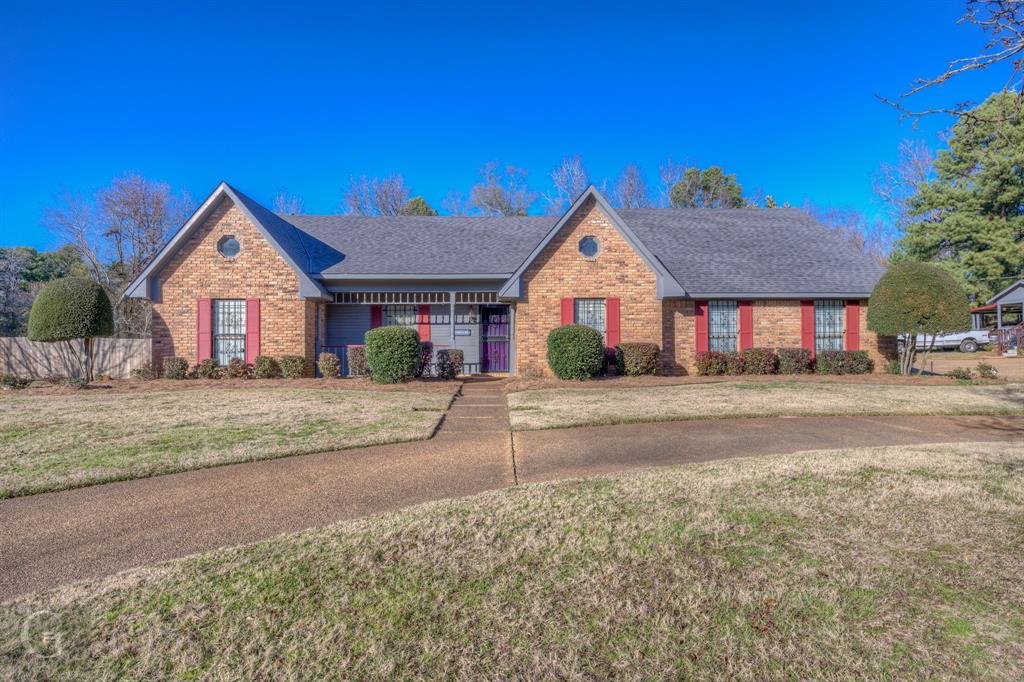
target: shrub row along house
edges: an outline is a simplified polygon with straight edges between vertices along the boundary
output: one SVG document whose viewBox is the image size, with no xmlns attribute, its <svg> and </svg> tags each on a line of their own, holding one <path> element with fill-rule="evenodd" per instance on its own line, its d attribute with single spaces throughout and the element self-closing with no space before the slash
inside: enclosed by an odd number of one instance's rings
<svg viewBox="0 0 1024 682">
<path fill-rule="evenodd" d="M 467 371 L 532 375 L 548 374 L 545 340 L 553 328 L 574 322 L 597 328 L 609 348 L 621 342 L 657 343 L 662 374 L 694 373 L 697 352 L 765 347 L 866 350 L 881 368 L 896 345 L 890 337 L 879 338 L 866 329 L 867 298 L 884 269 L 798 209 L 614 209 L 594 187 L 588 188 L 561 217 L 381 217 L 278 215 L 222 182 L 129 287 L 125 295 L 153 301 L 153 360 L 158 368 L 165 357 L 180 356 L 194 364 L 209 357 L 224 365 L 234 356 L 251 362 L 257 355 L 304 355 L 312 369 L 320 352 L 334 352 L 344 359 L 347 346 L 363 343 L 365 331 L 390 324 L 411 327 L 436 348 L 462 348 Z"/>
</svg>

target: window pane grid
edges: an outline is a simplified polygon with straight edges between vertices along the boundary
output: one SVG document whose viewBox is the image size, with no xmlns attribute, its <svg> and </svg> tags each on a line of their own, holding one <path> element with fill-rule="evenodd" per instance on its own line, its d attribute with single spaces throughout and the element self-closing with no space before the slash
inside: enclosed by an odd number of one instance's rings
<svg viewBox="0 0 1024 682">
<path fill-rule="evenodd" d="M 814 302 L 815 310 L 815 348 L 817 352 L 828 350 L 843 350 L 844 314 L 844 302 L 840 300 L 818 300 Z"/>
<path fill-rule="evenodd" d="M 415 328 L 417 325 L 416 314 L 417 310 L 416 306 L 408 305 L 388 305 L 383 307 L 382 312 L 382 322 L 384 326 L 402 326 Z"/>
<path fill-rule="evenodd" d="M 218 365 L 226 366 L 231 358 L 236 357 L 244 361 L 245 357 L 245 332 L 246 322 L 245 300 L 213 300 L 213 354 Z"/>
<path fill-rule="evenodd" d="M 709 350 L 719 352 L 731 352 L 737 350 L 737 302 L 733 300 L 711 300 L 709 304 Z"/>
<path fill-rule="evenodd" d="M 575 323 L 591 327 L 601 333 L 603 338 L 606 332 L 605 319 L 605 303 L 604 299 L 574 299 L 574 319 Z"/>
</svg>

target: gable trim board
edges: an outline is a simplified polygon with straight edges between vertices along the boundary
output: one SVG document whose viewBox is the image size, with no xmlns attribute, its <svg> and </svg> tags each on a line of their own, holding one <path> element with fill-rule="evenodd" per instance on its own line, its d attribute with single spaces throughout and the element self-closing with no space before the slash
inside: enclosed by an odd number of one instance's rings
<svg viewBox="0 0 1024 682">
<path fill-rule="evenodd" d="M 220 201 L 227 197 L 237 207 L 262 235 L 294 272 L 299 282 L 300 299 L 316 299 L 328 297 L 326 289 L 320 284 L 312 279 L 287 251 L 273 234 L 273 230 L 254 214 L 266 210 L 222 181 L 204 202 L 196 210 L 185 223 L 157 253 L 134 281 L 127 286 L 124 297 L 129 298 L 153 298 L 155 276 L 194 231 L 216 208 Z M 292 225 L 285 223 L 290 230 L 297 231 Z"/>
<path fill-rule="evenodd" d="M 661 263 L 638 238 L 593 185 L 589 185 L 557 222 L 511 276 L 499 291 L 499 298 L 519 299 L 523 297 L 522 278 L 528 268 L 541 254 L 549 243 L 553 240 L 566 224 L 582 207 L 588 199 L 594 199 L 597 206 L 628 243 L 656 275 L 656 296 L 659 300 L 668 297 L 686 297 L 687 293 Z"/>
<path fill-rule="evenodd" d="M 1015 282 L 1000 292 L 996 294 L 987 301 L 986 304 L 993 304 L 999 302 L 1009 294 L 1018 288 L 1024 289 L 1024 279 Z"/>
</svg>

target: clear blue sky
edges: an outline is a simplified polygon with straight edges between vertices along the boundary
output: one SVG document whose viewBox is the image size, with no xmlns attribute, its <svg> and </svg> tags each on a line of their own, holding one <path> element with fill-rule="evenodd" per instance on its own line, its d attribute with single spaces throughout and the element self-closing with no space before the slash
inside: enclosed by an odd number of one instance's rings
<svg viewBox="0 0 1024 682">
<path fill-rule="evenodd" d="M 580 153 L 593 178 L 613 177 L 632 160 L 654 181 L 658 163 L 668 156 L 705 166 L 716 163 L 737 174 L 747 191 L 760 187 L 781 201 L 854 207 L 875 213 L 870 178 L 881 161 L 892 160 L 901 138 L 920 137 L 932 142 L 948 121 L 932 120 L 915 131 L 873 95 L 899 93 L 915 77 L 939 73 L 949 58 L 971 54 L 983 43 L 975 28 L 956 25 L 963 1 L 877 2 L 679 2 L 645 6 L 641 3 L 426 3 L 404 6 L 397 3 L 228 3 L 45 3 L 6 1 L 0 4 L 0 245 L 53 246 L 56 240 L 41 223 L 43 212 L 63 191 L 88 195 L 130 169 L 188 191 L 199 201 L 222 178 L 265 203 L 283 188 L 304 197 L 306 212 L 335 213 L 349 175 L 402 173 L 413 190 L 436 206 L 451 187 L 468 192 L 482 163 L 493 159 L 526 167 L 534 189 L 548 189 L 550 169 L 565 155 Z M 997 74 L 970 77 L 937 93 L 943 103 L 982 99 L 1000 84 Z"/>
</svg>

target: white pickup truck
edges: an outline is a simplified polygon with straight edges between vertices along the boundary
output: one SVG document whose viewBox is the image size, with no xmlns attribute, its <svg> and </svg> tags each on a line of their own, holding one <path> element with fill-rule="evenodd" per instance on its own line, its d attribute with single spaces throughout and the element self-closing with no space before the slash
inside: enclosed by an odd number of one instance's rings
<svg viewBox="0 0 1024 682">
<path fill-rule="evenodd" d="M 990 343 L 990 332 L 986 329 L 976 329 L 958 333 L 939 335 L 934 341 L 934 350 L 951 350 L 956 349 L 966 353 L 974 353 L 980 346 Z M 919 335 L 917 339 L 917 350 L 925 350 L 931 341 L 931 336 Z M 901 349 L 905 339 L 899 338 Z"/>
</svg>

